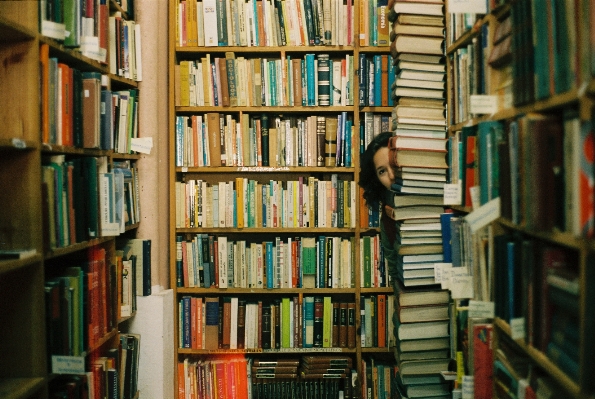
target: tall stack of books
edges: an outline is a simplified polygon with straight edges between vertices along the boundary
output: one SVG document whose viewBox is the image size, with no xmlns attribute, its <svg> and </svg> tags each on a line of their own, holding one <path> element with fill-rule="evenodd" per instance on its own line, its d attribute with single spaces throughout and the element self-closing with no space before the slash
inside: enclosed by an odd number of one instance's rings
<svg viewBox="0 0 595 399">
<path fill-rule="evenodd" d="M 391 41 L 391 53 L 397 74 L 391 92 L 395 102 L 392 121 L 393 136 L 389 143 L 389 156 L 397 176 L 385 202 L 389 216 L 397 221 L 397 238 L 400 242 L 399 277 L 404 286 L 435 284 L 433 263 L 443 261 L 442 235 L 439 215 L 444 212 L 443 205 L 444 185 L 447 181 L 447 148 L 445 106 L 445 63 L 444 50 L 445 36 L 443 0 L 391 0 L 389 4 L 388 18 L 392 22 Z"/>
<path fill-rule="evenodd" d="M 394 352 L 398 367 L 398 372 L 396 376 L 396 387 L 403 398 L 428 397 L 451 398 L 451 384 L 443 378 L 442 372 L 447 371 L 452 367 L 450 319 L 450 291 L 430 286 L 416 287 L 405 287 L 398 279 L 395 283 L 395 311 L 393 315 L 397 345 Z"/>
<path fill-rule="evenodd" d="M 391 93 L 395 105 L 392 114 L 392 137 L 389 143 L 390 162 L 396 171 L 396 181 L 388 192 L 385 201 L 386 212 L 397 223 L 396 234 L 399 245 L 398 274 L 394 284 L 396 298 L 394 319 L 397 348 L 395 355 L 398 365 L 397 387 L 403 397 L 450 397 L 451 386 L 440 373 L 448 370 L 451 362 L 449 292 L 436 284 L 434 264 L 445 262 L 441 216 L 445 212 L 443 204 L 444 184 L 448 182 L 448 149 L 445 108 L 445 8 L 443 0 L 390 0 L 388 18 L 392 24 L 390 48 L 396 74 Z"/>
</svg>

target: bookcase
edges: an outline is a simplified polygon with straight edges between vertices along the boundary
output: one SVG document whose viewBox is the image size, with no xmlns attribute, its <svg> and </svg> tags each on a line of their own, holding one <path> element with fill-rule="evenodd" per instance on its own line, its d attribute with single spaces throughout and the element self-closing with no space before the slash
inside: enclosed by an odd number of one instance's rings
<svg viewBox="0 0 595 399">
<path fill-rule="evenodd" d="M 385 44 L 367 40 L 377 22 L 363 24 L 371 3 L 312 2 L 306 9 L 325 10 L 322 27 L 314 25 L 310 13 L 298 14 L 306 2 L 251 2 L 240 12 L 243 3 L 169 0 L 169 63 L 170 281 L 175 293 L 175 388 L 186 389 L 196 383 L 188 375 L 198 375 L 201 368 L 213 369 L 220 358 L 237 359 L 244 374 L 247 362 L 294 360 L 306 355 L 348 357 L 351 367 L 363 376 L 362 360 L 374 358 L 388 362 L 392 359 L 388 335 L 392 328 L 382 328 L 381 345 L 361 341 L 360 328 L 366 307 L 393 294 L 386 277 L 374 267 L 374 248 L 378 248 L 378 228 L 371 223 L 360 224 L 361 214 L 369 212 L 360 199 L 358 180 L 360 151 L 382 124 L 388 130 L 391 111 L 387 98 L 388 68 L 388 39 L 388 24 L 384 18 Z M 340 320 L 335 343 L 329 330 L 328 341 L 305 342 L 302 330 L 322 328 L 322 319 L 335 315 Z M 379 77 L 377 91 L 367 86 L 368 78 L 358 81 L 362 59 L 374 74 L 376 57 Z M 261 334 L 277 326 L 279 333 Z M 194 385 L 203 390 L 204 381 Z M 364 129 L 365 114 L 370 124 Z M 360 256 L 365 246 L 369 253 Z M 261 23 L 250 23 L 252 17 Z"/>
<path fill-rule="evenodd" d="M 99 358 L 121 354 L 119 324 L 132 316 L 121 317 L 117 289 L 123 287 L 116 273 L 119 259 L 120 241 L 135 237 L 140 219 L 130 203 L 107 208 L 111 216 L 118 209 L 127 213 L 117 215 L 118 220 L 104 220 L 100 211 L 99 181 L 84 174 L 82 165 L 102 163 L 106 174 L 138 172 L 139 156 L 128 147 L 116 150 L 106 134 L 102 116 L 101 89 L 119 92 L 137 93 L 139 83 L 116 70 L 112 73 L 108 62 L 116 55 L 107 45 L 116 46 L 115 37 L 108 38 L 109 17 L 132 21 L 131 6 L 114 1 L 96 2 L 97 9 L 87 10 L 90 32 L 68 25 L 81 23 L 81 19 L 49 13 L 45 2 L 29 1 L 0 1 L 0 84 L 4 104 L 0 112 L 3 128 L 0 134 L 0 179 L 2 183 L 0 227 L 0 322 L 3 327 L 0 333 L 0 396 L 4 398 L 47 398 L 68 383 L 75 390 L 83 389 L 82 380 L 91 383 L 93 361 Z M 62 364 L 76 365 L 69 373 L 81 375 L 68 377 L 69 372 L 52 365 L 52 355 L 64 355 Z M 60 280 L 72 282 L 67 291 L 52 291 L 52 283 Z M 93 259 L 105 266 L 103 276 L 88 269 Z M 101 323 L 86 305 L 95 304 L 105 317 Z M 132 190 L 139 184 L 128 174 L 123 186 Z M 50 301 L 49 291 L 63 295 L 63 304 Z M 65 78 L 59 81 L 50 75 L 50 63 L 55 63 L 54 72 Z M 56 343 L 63 345 L 64 352 L 53 352 Z M 129 198 L 138 206 L 138 199 L 131 190 Z M 64 11 L 79 3 L 64 2 Z M 105 194 L 116 194 L 116 189 L 107 187 Z M 72 30 L 72 34 L 64 41 L 64 32 Z M 122 131 L 122 139 L 127 142 L 128 132 Z M 93 20 L 98 22 L 98 30 L 94 32 Z M 102 289 L 97 291 L 95 284 L 100 281 Z M 95 381 L 99 383 L 101 375 L 95 375 Z M 67 314 L 68 318 L 52 319 Z M 56 322 L 65 326 L 56 329 Z M 127 397 L 139 397 L 136 392 Z"/>
<path fill-rule="evenodd" d="M 459 182 L 462 188 L 461 206 L 453 207 L 462 215 L 493 209 L 497 217 L 472 235 L 474 263 L 483 260 L 491 277 L 482 285 L 475 274 L 475 300 L 493 302 L 495 308 L 493 322 L 494 341 L 492 370 L 494 396 L 521 393 L 542 395 L 549 393 L 574 398 L 592 397 L 594 389 L 590 362 L 593 355 L 593 231 L 593 163 L 591 157 L 593 134 L 593 77 L 591 25 L 592 3 L 584 1 L 556 2 L 526 1 L 490 1 L 487 14 L 452 14 L 447 20 L 448 100 L 451 141 L 461 149 Z"/>
</svg>

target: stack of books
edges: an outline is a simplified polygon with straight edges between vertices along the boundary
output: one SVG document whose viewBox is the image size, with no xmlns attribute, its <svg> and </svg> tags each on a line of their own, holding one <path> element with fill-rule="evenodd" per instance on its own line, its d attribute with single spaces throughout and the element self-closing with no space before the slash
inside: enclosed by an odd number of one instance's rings
<svg viewBox="0 0 595 399">
<path fill-rule="evenodd" d="M 424 287 L 406 288 L 398 279 L 395 283 L 395 311 L 393 315 L 397 345 L 394 352 L 398 367 L 398 372 L 395 379 L 397 389 L 402 397 L 412 398 L 417 397 L 450 398 L 451 384 L 443 378 L 442 372 L 450 370 L 452 359 L 451 353 L 450 320 L 450 291 L 438 287 Z"/>
<path fill-rule="evenodd" d="M 392 127 L 393 135 L 389 143 L 389 160 L 396 171 L 396 180 L 388 194 L 385 204 L 387 213 L 397 222 L 397 238 L 400 242 L 399 278 L 404 286 L 435 284 L 433 266 L 434 262 L 443 262 L 442 233 L 439 216 L 444 212 L 443 204 L 444 184 L 448 181 L 447 147 L 445 105 L 445 78 L 446 72 L 444 52 L 445 33 L 444 22 L 444 0 L 391 0 L 389 4 L 388 18 L 392 22 L 391 41 L 391 55 L 395 65 L 396 77 L 391 90 L 395 105 L 392 114 Z"/>
</svg>

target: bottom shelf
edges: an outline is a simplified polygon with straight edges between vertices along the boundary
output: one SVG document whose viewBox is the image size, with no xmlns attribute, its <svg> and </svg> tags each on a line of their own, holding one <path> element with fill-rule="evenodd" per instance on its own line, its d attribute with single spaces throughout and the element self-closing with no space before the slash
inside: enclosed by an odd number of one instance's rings
<svg viewBox="0 0 595 399">
<path fill-rule="evenodd" d="M 4 399 L 21 399 L 38 397 L 42 398 L 45 394 L 43 390 L 45 383 L 45 378 L 38 377 L 36 378 L 16 378 L 0 379 L 0 397 Z M 38 392 L 37 396 L 34 395 Z"/>
</svg>

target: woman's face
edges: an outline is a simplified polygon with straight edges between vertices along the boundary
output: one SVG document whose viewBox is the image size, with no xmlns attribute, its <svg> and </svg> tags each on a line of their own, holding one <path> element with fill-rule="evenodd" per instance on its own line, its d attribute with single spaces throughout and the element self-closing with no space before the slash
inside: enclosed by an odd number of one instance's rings
<svg viewBox="0 0 595 399">
<path fill-rule="evenodd" d="M 389 151 L 388 147 L 381 147 L 375 154 L 373 158 L 374 165 L 375 167 L 376 175 L 380 182 L 385 188 L 389 189 L 395 180 L 395 174 L 393 169 L 389 163 Z"/>
</svg>

